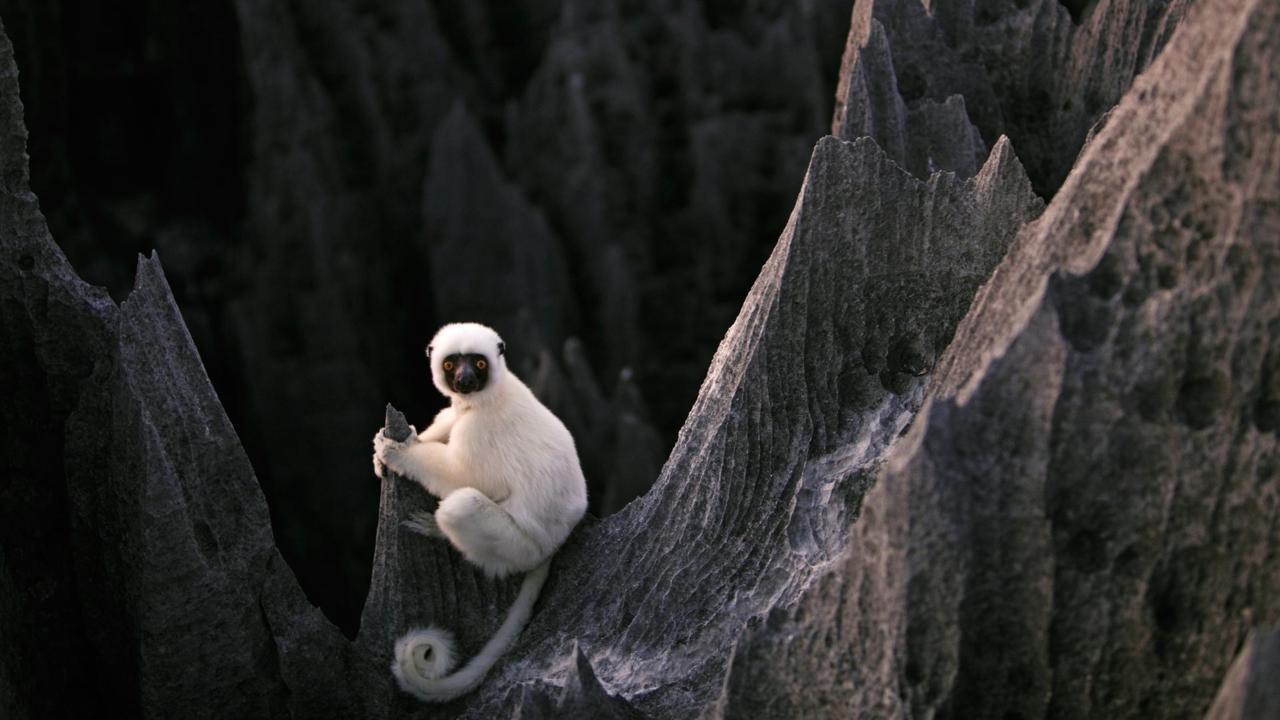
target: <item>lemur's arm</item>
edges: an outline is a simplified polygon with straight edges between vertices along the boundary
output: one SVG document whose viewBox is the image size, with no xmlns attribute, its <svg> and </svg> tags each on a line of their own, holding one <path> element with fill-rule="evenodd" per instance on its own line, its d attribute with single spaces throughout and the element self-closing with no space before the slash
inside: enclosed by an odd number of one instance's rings
<svg viewBox="0 0 1280 720">
<path fill-rule="evenodd" d="M 375 468 L 380 464 L 397 474 L 407 477 L 419 483 L 431 494 L 442 498 L 462 485 L 457 466 L 448 445 L 436 441 L 424 442 L 417 436 L 412 436 L 405 442 L 397 442 L 385 437 L 380 431 L 374 438 L 375 457 Z"/>
<path fill-rule="evenodd" d="M 418 441 L 423 442 L 436 442 L 447 443 L 451 429 L 457 418 L 454 408 L 448 407 L 439 412 L 430 426 L 418 435 Z"/>
</svg>

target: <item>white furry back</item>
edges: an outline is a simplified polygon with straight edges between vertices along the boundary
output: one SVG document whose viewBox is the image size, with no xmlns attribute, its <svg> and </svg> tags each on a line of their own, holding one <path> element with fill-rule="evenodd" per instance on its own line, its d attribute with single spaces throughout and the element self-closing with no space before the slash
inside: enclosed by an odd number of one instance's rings
<svg viewBox="0 0 1280 720">
<path fill-rule="evenodd" d="M 518 594 L 501 626 L 474 658 L 456 673 L 448 674 L 454 663 L 453 637 L 450 633 L 433 627 L 411 630 L 397 641 L 391 667 L 392 672 L 403 690 L 427 702 L 443 702 L 466 694 L 477 687 L 494 664 L 514 643 L 529 618 L 549 571 L 550 559 L 532 570 L 525 576 Z"/>
<path fill-rule="evenodd" d="M 523 530 L 547 552 L 552 552 L 561 545 L 581 519 L 587 508 L 586 488 L 573 437 L 560 419 L 547 408 L 518 377 L 509 373 L 504 391 L 503 423 L 485 429 L 492 434 L 482 449 L 470 458 L 476 466 L 486 466 L 486 472 L 494 477 L 520 478 L 518 486 L 512 488 L 512 498 L 502 506 Z"/>
</svg>

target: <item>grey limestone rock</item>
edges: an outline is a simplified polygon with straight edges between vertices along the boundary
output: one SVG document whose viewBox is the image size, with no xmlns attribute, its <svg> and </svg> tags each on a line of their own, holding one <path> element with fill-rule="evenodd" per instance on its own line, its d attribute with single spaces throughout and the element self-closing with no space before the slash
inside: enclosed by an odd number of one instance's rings
<svg viewBox="0 0 1280 720">
<path fill-rule="evenodd" d="M 610 0 L 564 0 L 540 63 L 506 111 L 505 167 L 565 238 L 567 254 L 577 259 L 578 290 L 601 378 L 612 378 L 628 366 L 645 394 L 659 428 L 677 428 L 691 402 L 715 344 L 732 319 L 785 219 L 814 142 L 823 133 L 831 108 L 831 84 L 850 7 L 848 0 L 809 0 L 792 3 L 715 3 L 678 0 L 633 3 Z"/>
<path fill-rule="evenodd" d="M 775 606 L 794 601 L 819 570 L 837 556 L 883 453 L 919 407 L 933 362 L 945 347 L 976 290 L 1022 223 L 1036 216 L 1042 207 L 1006 142 L 998 143 L 980 174 L 966 181 L 944 172 L 923 183 L 898 168 L 867 138 L 851 144 L 830 137 L 819 142 L 790 222 L 719 351 L 677 444 L 654 489 L 619 513 L 581 530 L 558 557 L 538 614 L 508 663 L 468 704 L 468 717 L 508 715 L 515 701 L 509 687 L 552 697 L 568 682 L 573 653 L 582 653 L 602 687 L 652 718 L 714 713 L 725 704 L 725 680 L 736 637 L 764 620 Z"/>
<path fill-rule="evenodd" d="M 557 358 L 568 336 L 582 339 L 597 383 L 609 393 L 625 367 L 649 412 L 639 427 L 647 456 L 666 455 L 708 361 L 784 222 L 811 148 L 827 124 L 850 0 L 724 4 L 689 0 L 637 3 L 542 0 L 430 0 L 168 3 L 133 0 L 83 10 L 72 0 L 0 0 L 23 72 L 38 191 L 55 234 L 85 280 L 108 285 L 117 300 L 129 291 L 138 250 L 159 248 L 174 295 L 269 497 L 279 545 L 309 592 L 349 634 L 355 629 L 375 533 L 375 486 L 367 481 L 367 447 L 384 400 L 395 399 L 416 422 L 439 407 L 419 350 L 438 324 L 484 316 L 511 338 L 512 356 Z M 656 464 L 635 465 L 624 492 L 608 487 L 616 454 L 609 443 L 590 464 L 602 468 L 594 498 L 633 496 Z M 545 275 L 505 272 L 498 293 L 479 260 L 546 270 Z M 604 421 L 606 429 L 637 422 L 633 414 Z M 529 312 L 508 311 L 515 296 Z"/>
<path fill-rule="evenodd" d="M 646 404 L 634 382 L 629 368 L 623 368 L 610 394 L 601 387 L 578 338 L 569 338 L 558 355 L 544 349 L 534 361 L 525 363 L 523 375 L 535 393 L 566 425 L 573 435 L 588 484 L 588 493 L 601 516 L 617 511 L 647 490 L 660 470 L 666 455 L 665 446 L 654 427 Z"/>
<path fill-rule="evenodd" d="M 742 642 L 730 686 L 753 716 L 790 717 L 833 704 L 876 717 L 1200 717 L 1205 713 L 1236 650 L 1254 625 L 1272 626 L 1280 615 L 1280 496 L 1275 429 L 1270 417 L 1280 300 L 1274 278 L 1280 263 L 1280 158 L 1274 135 L 1280 124 L 1280 60 L 1274 38 L 1280 25 L 1280 7 L 1270 2 L 1219 0 L 1198 5 L 1091 141 L 1045 214 L 1025 228 L 978 296 L 931 379 L 932 397 L 866 497 L 847 554 L 795 606 L 778 612 Z"/>
<path fill-rule="evenodd" d="M 1280 715 L 1280 632 L 1272 630 L 1268 632 L 1256 632 L 1249 637 L 1239 655 L 1231 666 L 1219 692 L 1206 716 L 1206 720 L 1272 720 Z"/>
<path fill-rule="evenodd" d="M 27 179 L 24 130 L 10 45 L 0 36 L 0 80 L 2 84 L 3 190 L 0 194 L 0 316 L 5 340 L 0 358 L 3 395 L 5 465 L 1 595 L 7 630 L 0 666 L 9 711 L 18 717 L 46 717 L 106 707 L 125 714 L 166 714 L 177 708 L 190 717 L 270 717 L 332 701 L 345 703 L 347 642 L 304 598 L 275 547 L 265 501 L 245 455 L 204 370 L 156 258 L 139 259 L 135 289 L 119 307 L 102 290 L 81 282 L 51 239 Z M 288 663 L 327 657 L 310 671 L 317 693 L 290 697 L 289 685 L 297 680 L 282 663 L 281 638 L 298 641 Z"/>
<path fill-rule="evenodd" d="M 388 403 L 385 412 L 384 428 L 382 432 L 386 437 L 399 442 L 407 440 L 412 433 L 412 429 L 408 423 L 404 414 Z"/>
<path fill-rule="evenodd" d="M 1063 182 L 1090 128 L 1158 54 L 1193 1 L 1098 0 L 1074 16 L 1060 0 L 871 0 L 855 4 L 838 86 L 832 132 L 845 139 L 872 136 L 892 158 L 922 178 L 936 169 L 952 170 L 965 177 L 977 171 L 983 153 L 973 151 L 1005 134 L 1011 139 L 1038 193 L 1050 198 Z"/>
<path fill-rule="evenodd" d="M 423 194 L 423 240 L 431 271 L 429 283 L 437 313 L 444 318 L 463 318 L 499 328 L 512 351 L 532 358 L 544 347 L 559 347 L 579 322 L 561 242 L 548 227 L 541 213 L 531 206 L 520 191 L 505 181 L 479 128 L 460 103 L 446 116 L 434 134 Z"/>
<path fill-rule="evenodd" d="M 63 384 L 30 383 L 31 399 L 15 411 L 49 419 L 10 442 L 25 453 L 48 446 L 45 482 L 29 479 L 29 504 L 6 505 L 6 511 L 71 517 L 64 566 L 45 566 L 67 598 L 42 610 L 67 619 L 49 623 L 27 616 L 33 585 L 18 562 L 34 540 L 18 535 L 5 538 L 5 607 L 18 605 L 17 619 L 51 636 L 16 642 L 5 656 L 5 687 L 28 703 L 57 702 L 59 673 L 20 660 L 57 644 L 82 643 L 78 663 L 108 668 L 94 675 L 99 694 L 117 708 L 247 716 L 383 716 L 402 712 L 486 715 L 498 710 L 608 706 L 621 717 L 715 708 L 733 638 L 784 595 L 797 593 L 813 562 L 834 551 L 869 474 L 853 470 L 894 436 L 921 398 L 927 369 L 1019 224 L 1040 211 L 1019 166 L 1002 142 L 977 178 L 964 182 L 944 173 L 923 184 L 901 172 L 869 141 L 850 144 L 828 139 L 819 144 L 792 221 L 722 350 L 658 489 L 607 522 L 586 522 L 557 559 L 538 614 L 512 655 L 481 692 L 443 708 L 424 709 L 395 689 L 386 670 L 393 639 L 414 623 L 437 622 L 455 630 L 465 655 L 491 635 L 513 595 L 513 581 L 487 581 L 443 543 L 403 532 L 398 521 L 429 502 L 421 489 L 398 479 L 383 483 L 374 571 L 358 639 L 349 644 L 305 599 L 273 545 L 265 505 L 233 431 L 218 405 L 155 260 L 141 262 L 136 289 L 121 308 L 78 281 L 47 236 L 25 182 L 21 142 L 7 146 L 5 222 L 26 232 L 6 232 L 6 323 L 33 340 L 16 346 L 6 368 L 58 377 L 60 362 L 34 353 L 61 352 L 80 358 Z M 10 95 L 7 137 L 22 138 L 20 105 Z M 803 400 L 810 385 L 835 391 L 811 409 Z M 78 323 L 87 329 L 60 343 L 44 340 Z M 862 451 L 840 450 L 848 438 L 861 438 Z M 930 231 L 916 233 L 913 219 L 928 217 Z M 782 358 L 797 372 L 768 372 Z M 47 683 L 38 697 L 28 693 L 33 683 Z M 50 293 L 69 299 L 51 307 Z M 31 314 L 48 306 L 60 315 Z M 88 633 L 70 632 L 90 620 Z"/>
</svg>

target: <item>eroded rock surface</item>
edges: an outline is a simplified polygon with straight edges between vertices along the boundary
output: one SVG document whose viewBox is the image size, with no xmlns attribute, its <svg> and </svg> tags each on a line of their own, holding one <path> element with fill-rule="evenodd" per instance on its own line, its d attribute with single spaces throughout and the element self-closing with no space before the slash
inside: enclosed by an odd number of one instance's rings
<svg viewBox="0 0 1280 720">
<path fill-rule="evenodd" d="M 5 340 L 1 356 L 5 454 L 1 596 L 6 634 L 0 665 L 7 710 L 17 717 L 45 717 L 105 708 L 128 715 L 181 713 L 193 717 L 280 717 L 292 703 L 311 708 L 326 698 L 345 698 L 347 642 L 304 598 L 275 547 L 265 501 L 237 437 L 210 384 L 156 258 L 139 260 L 135 288 L 119 307 L 102 290 L 81 282 L 49 235 L 34 195 L 28 190 L 24 131 L 11 46 L 0 36 L 0 82 L 2 86 L 3 190 L 0 194 L 0 314 Z M 292 659 L 327 657 L 310 671 L 319 692 L 292 700 L 279 642 L 283 635 L 300 640 Z"/>
<path fill-rule="evenodd" d="M 1280 101 L 1280 59 L 1274 39 L 1280 20 L 1276 3 L 1223 0 L 1198 7 L 1090 143 L 1044 216 L 1023 231 L 961 325 L 932 382 L 933 398 L 863 504 L 846 558 L 793 608 L 777 613 L 740 647 L 729 693 L 740 713 L 784 718 L 835 705 L 882 717 L 1200 717 L 1208 707 L 1237 648 L 1255 623 L 1273 624 L 1280 615 L 1280 495 L 1273 404 L 1280 292 L 1273 280 L 1280 264 Z"/>
<path fill-rule="evenodd" d="M 1111 0 L 1070 5 L 1056 0 L 933 2 L 926 0 L 872 0 L 856 3 L 841 70 L 832 133 L 844 138 L 872 136 L 891 157 L 922 178 L 936 170 L 952 170 L 965 177 L 976 172 L 984 155 L 983 148 L 1007 134 L 1024 163 L 1038 193 L 1049 199 L 1062 184 L 1091 127 L 1117 102 L 1139 72 L 1152 63 L 1193 1 Z"/>
<path fill-rule="evenodd" d="M 1019 226 L 1042 208 L 1006 142 L 999 143 L 978 176 L 965 182 L 948 173 L 920 182 L 895 165 L 867 138 L 850 144 L 828 137 L 818 144 L 791 221 L 719 351 L 682 435 L 655 488 L 623 512 L 580 532 L 558 559 L 540 609 L 512 661 L 468 704 L 468 717 L 504 715 L 531 692 L 556 698 L 578 651 L 608 694 L 621 696 L 647 716 L 685 716 L 713 711 L 721 692 L 735 637 L 764 618 L 774 605 L 790 601 L 837 554 L 883 453 L 919 407 L 930 370 L 977 289 Z M 612 588 L 605 594 L 583 588 Z"/>
</svg>

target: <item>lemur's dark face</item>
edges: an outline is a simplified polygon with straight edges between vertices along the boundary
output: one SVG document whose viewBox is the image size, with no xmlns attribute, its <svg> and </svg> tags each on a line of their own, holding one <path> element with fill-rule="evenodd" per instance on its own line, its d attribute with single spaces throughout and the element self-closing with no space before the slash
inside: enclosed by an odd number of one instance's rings
<svg viewBox="0 0 1280 720">
<path fill-rule="evenodd" d="M 477 353 L 464 354 L 459 353 L 447 356 L 442 363 L 445 380 L 451 391 L 461 394 L 467 394 L 483 390 L 488 382 L 490 370 L 490 361 L 485 355 Z"/>
</svg>

